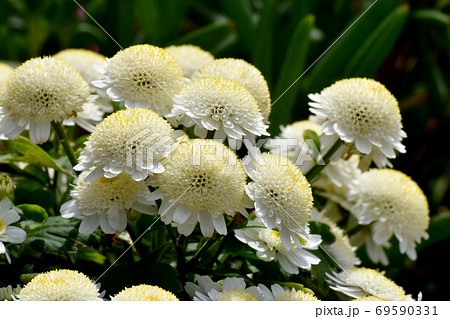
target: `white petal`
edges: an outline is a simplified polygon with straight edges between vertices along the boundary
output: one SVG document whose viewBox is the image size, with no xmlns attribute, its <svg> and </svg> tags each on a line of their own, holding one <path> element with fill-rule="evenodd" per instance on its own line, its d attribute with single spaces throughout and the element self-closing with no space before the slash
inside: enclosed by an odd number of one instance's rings
<svg viewBox="0 0 450 319">
<path fill-rule="evenodd" d="M 217 232 L 222 235 L 226 235 L 227 234 L 227 230 L 225 220 L 223 215 L 221 215 L 217 217 L 212 219 L 213 224 Z"/>
<path fill-rule="evenodd" d="M 8 241 L 12 243 L 18 244 L 24 242 L 26 238 L 27 234 L 26 233 L 23 229 L 13 226 L 8 226 L 6 234 L 8 237 Z"/>
<path fill-rule="evenodd" d="M 127 218 L 126 214 L 124 210 L 109 208 L 111 209 L 107 212 L 108 220 L 109 218 L 109 223 L 112 227 L 113 228 L 118 231 L 122 231 L 126 228 L 127 222 Z"/>
<path fill-rule="evenodd" d="M 29 133 L 30 139 L 33 143 L 37 144 L 41 144 L 48 140 L 48 139 L 50 135 L 50 122 L 39 122 L 31 120 L 30 122 Z"/>
<path fill-rule="evenodd" d="M 199 217 L 200 227 L 202 234 L 206 237 L 210 237 L 213 235 L 214 231 L 214 226 L 210 214 L 206 212 L 201 212 L 203 213 L 199 213 Z"/>
<path fill-rule="evenodd" d="M 79 232 L 83 234 L 89 234 L 95 231 L 99 226 L 99 216 L 97 215 L 92 215 L 88 216 L 84 216 L 79 228 Z"/>
</svg>

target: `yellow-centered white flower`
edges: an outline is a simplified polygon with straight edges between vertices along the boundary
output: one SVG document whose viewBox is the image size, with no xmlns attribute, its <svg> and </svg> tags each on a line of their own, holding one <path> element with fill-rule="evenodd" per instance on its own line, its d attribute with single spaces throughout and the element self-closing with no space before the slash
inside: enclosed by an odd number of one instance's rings
<svg viewBox="0 0 450 319">
<path fill-rule="evenodd" d="M 266 153 L 244 157 L 243 162 L 245 163 L 244 167 L 248 175 L 253 180 L 246 187 L 246 194 L 254 201 L 255 213 L 262 221 L 267 228 L 272 229 L 277 228 L 282 242 L 286 250 L 291 248 L 291 238 L 298 248 L 301 246 L 299 236 L 306 240 L 308 239 L 309 231 L 308 223 L 313 205 L 313 199 L 310 185 L 297 166 L 292 163 L 288 158 L 276 154 Z"/>
<path fill-rule="evenodd" d="M 192 139 L 181 143 L 175 151 L 171 153 L 164 163 L 165 171 L 155 176 L 161 193 L 162 201 L 159 211 L 162 221 L 167 224 L 175 221 L 178 225 L 178 230 L 181 234 L 188 235 L 192 233 L 197 223 L 199 223 L 202 234 L 207 237 L 212 236 L 214 230 L 221 234 L 227 234 L 224 214 L 232 216 L 237 212 L 247 216 L 244 189 L 246 178 L 241 162 L 233 152 L 221 143 L 212 140 Z"/>
<path fill-rule="evenodd" d="M 179 93 L 185 84 L 182 68 L 170 54 L 163 49 L 158 47 L 146 44 L 132 46 L 120 51 L 111 58 L 107 59 L 103 67 L 97 67 L 97 70 L 104 74 L 101 80 L 91 82 L 93 85 L 106 91 L 107 95 L 114 101 L 124 101 L 127 108 L 146 108 L 151 109 L 161 116 L 164 116 L 169 113 L 173 104 L 173 96 Z"/>
<path fill-rule="evenodd" d="M 321 301 L 312 293 L 307 292 L 300 290 L 295 290 L 294 288 L 290 289 L 281 287 L 278 283 L 271 286 L 271 289 L 262 284 L 259 284 L 258 287 L 264 295 L 264 300 L 267 301 Z"/>
<path fill-rule="evenodd" d="M 79 164 L 74 167 L 75 170 L 87 170 L 95 168 L 86 179 L 87 183 L 102 176 L 112 178 L 125 171 L 136 181 L 143 180 L 150 174 L 163 172 L 164 168 L 161 162 L 177 145 L 175 133 L 170 124 L 154 112 L 147 109 L 138 108 L 118 111 L 105 118 L 95 129 L 89 137 L 84 150 L 80 153 Z"/>
<path fill-rule="evenodd" d="M 142 284 L 124 289 L 111 298 L 111 301 L 179 301 L 179 299 L 172 293 L 157 286 Z"/>
<path fill-rule="evenodd" d="M 4 243 L 8 243 L 6 242 L 17 244 L 24 242 L 26 238 L 26 232 L 22 229 L 18 227 L 9 225 L 20 220 L 20 216 L 17 211 L 13 208 L 11 208 L 11 204 L 10 200 L 5 196 L 0 202 L 0 254 L 5 254 L 6 258 L 10 264 L 11 260 Z"/>
<path fill-rule="evenodd" d="M 29 59 L 13 71 L 8 78 L 5 90 L 0 99 L 0 112 L 3 116 L 0 121 L 0 132 L 10 139 L 14 139 L 21 134 L 23 130 L 29 127 L 29 135 L 32 143 L 41 144 L 49 139 L 51 122 L 60 122 L 73 116 L 78 112 L 83 111 L 82 105 L 86 102 L 90 94 L 88 85 L 76 70 L 63 60 L 51 57 Z"/>
<path fill-rule="evenodd" d="M 216 59 L 213 61 L 204 65 L 197 73 L 193 74 L 192 79 L 195 79 L 208 77 L 229 79 L 237 82 L 246 88 L 254 97 L 261 113 L 264 119 L 264 123 L 267 124 L 271 110 L 271 100 L 268 85 L 263 75 L 256 67 L 242 59 L 228 58 L 224 58 L 220 59 Z"/>
<path fill-rule="evenodd" d="M 397 100 L 382 84 L 372 79 L 360 78 L 351 78 L 338 81 L 332 85 L 322 90 L 320 94 L 311 94 L 307 96 L 313 101 L 309 103 L 311 112 L 316 115 L 311 119 L 321 125 L 324 135 L 336 137 L 348 143 L 353 143 L 358 151 L 362 154 L 367 154 L 375 163 L 379 167 L 392 166 L 387 158 L 396 158 L 395 150 L 404 153 L 406 148 L 400 143 L 406 134 L 402 129 L 401 117 Z"/>
</svg>

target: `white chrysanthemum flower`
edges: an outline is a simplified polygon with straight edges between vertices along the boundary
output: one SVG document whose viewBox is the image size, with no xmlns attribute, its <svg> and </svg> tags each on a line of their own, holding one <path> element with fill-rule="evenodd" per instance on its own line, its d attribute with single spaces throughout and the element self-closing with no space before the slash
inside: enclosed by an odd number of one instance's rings
<svg viewBox="0 0 450 319">
<path fill-rule="evenodd" d="M 322 245 L 322 247 L 335 261 L 339 265 L 341 269 L 353 268 L 361 263 L 360 259 L 357 257 L 355 251 L 358 249 L 350 243 L 350 240 L 346 233 L 334 222 L 329 218 L 320 214 L 315 214 L 313 213 L 310 219 L 318 221 L 329 226 L 331 234 L 334 234 L 335 240 L 332 244 L 328 245 Z"/>
<path fill-rule="evenodd" d="M 101 301 L 99 289 L 87 276 L 77 271 L 62 269 L 39 274 L 31 280 L 28 284 L 24 286 L 20 292 L 19 297 L 20 301 Z"/>
<path fill-rule="evenodd" d="M 35 58 L 27 61 L 15 69 L 8 79 L 5 91 L 0 100 L 0 112 L 3 116 L 0 121 L 0 130 L 8 139 L 13 139 L 20 135 L 29 125 L 29 132 L 30 138 L 33 143 L 39 144 L 49 140 L 51 121 L 60 122 L 82 111 L 82 106 L 89 96 L 89 87 L 78 72 L 67 63 L 60 59 L 49 57 Z"/>
<path fill-rule="evenodd" d="M 189 79 L 194 73 L 198 71 L 206 64 L 214 60 L 214 56 L 210 52 L 206 51 L 195 45 L 187 44 L 182 45 L 174 45 L 164 48 L 167 52 L 171 54 L 180 65 L 183 71 L 185 77 Z"/>
<path fill-rule="evenodd" d="M 20 216 L 17 211 L 13 208 L 11 208 L 11 203 L 9 199 L 5 197 L 0 202 L 0 254 L 5 254 L 7 259 L 10 264 L 11 260 L 9 256 L 4 243 L 7 242 L 17 244 L 24 242 L 26 238 L 26 233 L 23 229 L 13 226 L 9 225 L 20 220 Z"/>
<path fill-rule="evenodd" d="M 354 268 L 338 273 L 333 271 L 331 275 L 327 273 L 328 278 L 327 281 L 332 289 L 345 294 L 353 298 L 358 298 L 368 296 L 372 296 L 380 298 L 386 301 L 403 301 L 412 300 L 411 295 L 406 295 L 403 289 L 381 273 L 375 270 L 366 268 Z"/>
<path fill-rule="evenodd" d="M 356 184 L 349 189 L 348 200 L 354 203 L 350 210 L 353 215 L 357 218 L 360 224 L 370 224 L 374 242 L 378 245 L 385 245 L 394 233 L 399 241 L 400 253 L 406 253 L 413 261 L 417 257 L 415 249 L 416 243 L 420 242 L 422 238 L 427 239 L 428 235 L 426 231 L 429 224 L 429 209 L 426 197 L 420 188 L 410 177 L 399 171 L 391 169 L 373 169 L 361 174 Z"/>
<path fill-rule="evenodd" d="M 254 144 L 255 140 L 255 136 L 268 135 L 266 129 L 269 127 L 263 123 L 263 118 L 259 110 L 255 100 L 248 90 L 236 82 L 228 79 L 210 78 L 202 78 L 188 84 L 175 98 L 172 114 L 168 116 L 169 121 L 172 120 L 187 127 L 194 126 L 194 133 L 199 137 L 206 138 L 208 131 L 215 131 L 214 139 L 223 140 L 227 137 L 229 141 L 236 138 L 238 144 L 230 142 L 230 147 L 239 148 L 241 140 L 244 137 L 248 139 Z"/>
<path fill-rule="evenodd" d="M 160 161 L 164 158 L 176 147 L 175 134 L 170 124 L 164 119 L 151 110 L 138 108 L 118 111 L 105 118 L 95 129 L 89 137 L 85 149 L 80 153 L 79 164 L 74 167 L 75 170 L 86 170 L 96 167 L 86 181 L 90 182 L 103 175 L 109 178 L 116 176 L 124 171 L 131 175 L 134 180 L 143 180 L 150 174 L 163 172 L 164 168 Z"/>
<path fill-rule="evenodd" d="M 196 73 L 191 78 L 195 79 L 208 77 L 229 79 L 237 82 L 246 88 L 254 97 L 261 113 L 264 119 L 264 123 L 268 125 L 268 120 L 271 110 L 271 100 L 268 85 L 261 72 L 256 67 L 242 59 L 227 58 L 217 59 L 205 65 Z"/>
<path fill-rule="evenodd" d="M 111 298 L 111 301 L 179 301 L 179 299 L 172 293 L 157 286 L 142 284 L 140 285 L 134 286 L 124 289 Z"/>
<path fill-rule="evenodd" d="M 251 301 L 264 300 L 264 297 L 258 287 L 250 287 L 246 288 L 246 284 L 243 278 L 225 278 L 222 284 L 214 282 L 207 276 L 198 276 L 197 281 L 198 285 L 188 282 L 185 287 L 185 290 L 194 301 Z"/>
<path fill-rule="evenodd" d="M 293 287 L 290 291 L 288 288 L 284 288 L 277 284 L 272 285 L 270 289 L 263 284 L 259 284 L 258 287 L 261 291 L 264 296 L 264 301 L 321 301 L 317 297 L 310 293 L 300 290 L 295 290 Z"/>
<path fill-rule="evenodd" d="M 309 120 L 305 120 L 301 121 L 298 121 L 286 126 L 280 126 L 281 131 L 280 135 L 275 137 L 275 139 L 268 139 L 264 146 L 266 148 L 272 153 L 281 155 L 287 157 L 296 163 L 299 158 L 300 153 L 305 144 L 304 133 L 308 130 L 315 132 L 318 136 L 322 135 L 321 127 L 320 125 Z"/>
<path fill-rule="evenodd" d="M 299 169 L 287 158 L 279 155 L 267 153 L 263 153 L 254 156 L 244 167 L 248 175 L 253 181 L 246 186 L 246 194 L 254 201 L 255 213 L 263 222 L 266 227 L 270 229 L 277 228 L 279 232 L 282 243 L 287 250 L 291 247 L 291 237 L 298 248 L 301 246 L 298 235 L 305 239 L 308 239 L 309 233 L 308 223 L 313 205 L 313 197 L 310 185 Z M 251 158 L 248 156 L 242 160 L 245 163 Z"/>
<path fill-rule="evenodd" d="M 84 216 L 83 220 L 80 225 L 80 233 L 87 234 L 92 233 L 100 226 L 103 232 L 108 233 L 112 233 L 125 230 L 127 223 L 127 216 L 126 211 L 131 208 L 139 212 L 147 214 L 156 214 L 156 204 L 152 195 L 145 181 L 135 181 L 129 175 L 124 172 L 113 178 L 108 178 L 102 177 L 90 183 L 86 183 L 85 178 L 89 175 L 90 171 L 84 171 L 77 180 L 73 190 L 71 192 L 72 199 L 61 206 L 61 215 L 66 218 L 76 217 L 82 215 Z"/>
<path fill-rule="evenodd" d="M 246 205 L 245 188 L 246 176 L 241 163 L 235 154 L 223 144 L 212 140 L 193 139 L 179 145 L 177 149 L 168 157 L 164 164 L 165 170 L 163 174 L 158 174 L 156 178 L 162 198 L 162 203 L 159 209 L 162 221 L 167 224 L 173 221 L 178 224 L 178 231 L 182 234 L 187 235 L 191 234 L 198 221 L 202 234 L 207 237 L 212 236 L 214 230 L 223 235 L 227 233 L 224 214 L 232 216 L 238 211 L 247 217 Z"/>
<path fill-rule="evenodd" d="M 107 60 L 103 67 L 98 67 L 97 70 L 103 73 L 104 77 L 100 80 L 91 82 L 92 84 L 106 91 L 107 95 L 114 101 L 124 101 L 127 108 L 148 108 L 163 116 L 170 113 L 173 103 L 172 97 L 176 94 L 178 94 L 185 85 L 183 73 L 181 67 L 170 54 L 161 48 L 146 44 L 141 45 L 135 45 L 120 51 L 115 55 Z"/>
<path fill-rule="evenodd" d="M 307 96 L 313 101 L 308 104 L 311 106 L 310 111 L 315 115 L 312 119 L 321 125 L 324 135 L 333 136 L 349 143 L 353 143 L 358 151 L 362 154 L 368 154 L 378 167 L 391 166 L 387 158 L 396 158 L 395 150 L 405 153 L 405 147 L 400 143 L 406 134 L 402 129 L 401 117 L 397 100 L 382 84 L 372 79 L 358 78 L 351 78 L 338 81 L 323 90 L 318 94 L 311 94 Z"/>
<path fill-rule="evenodd" d="M 279 232 L 275 230 L 267 229 L 262 222 L 256 221 L 249 221 L 246 228 L 235 230 L 235 235 L 237 239 L 249 245 L 249 246 L 257 251 L 257 256 L 264 261 L 273 261 L 276 257 L 282 268 L 290 274 L 299 274 L 298 268 L 310 270 L 312 265 L 320 263 L 320 259 L 307 250 L 316 250 L 321 242 L 320 235 L 309 235 L 308 240 L 300 239 L 302 245 L 297 247 L 292 240 L 290 249 L 286 249 L 281 241 Z"/>
</svg>

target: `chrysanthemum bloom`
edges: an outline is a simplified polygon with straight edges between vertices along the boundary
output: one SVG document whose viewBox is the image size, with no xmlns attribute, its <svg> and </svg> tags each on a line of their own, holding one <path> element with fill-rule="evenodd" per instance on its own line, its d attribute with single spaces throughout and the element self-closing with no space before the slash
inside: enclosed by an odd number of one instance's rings
<svg viewBox="0 0 450 319">
<path fill-rule="evenodd" d="M 161 48 L 146 44 L 141 45 L 135 45 L 120 51 L 111 58 L 108 59 L 102 68 L 97 68 L 98 71 L 103 73 L 104 77 L 100 80 L 91 82 L 92 84 L 106 91 L 107 95 L 114 101 L 124 101 L 126 107 L 133 108 L 147 108 L 151 109 L 160 115 L 165 115 L 169 113 L 173 104 L 173 96 L 181 91 L 185 84 L 183 73 L 181 67 L 170 54 Z"/>
<path fill-rule="evenodd" d="M 320 125 L 309 120 L 305 120 L 301 121 L 298 121 L 286 126 L 280 126 L 281 131 L 280 135 L 275 137 L 275 139 L 270 139 L 265 143 L 264 147 L 268 149 L 272 153 L 282 155 L 289 158 L 295 163 L 300 164 L 296 162 L 299 158 L 300 152 L 304 146 L 305 142 L 304 133 L 308 130 L 315 132 L 318 136 L 322 135 L 321 127 Z M 308 145 L 305 146 L 309 147 Z"/>
<path fill-rule="evenodd" d="M 400 253 L 406 253 L 413 261 L 417 257 L 415 249 L 416 243 L 420 242 L 422 238 L 427 239 L 428 235 L 426 231 L 429 224 L 429 209 L 426 197 L 418 185 L 409 177 L 402 172 L 391 169 L 373 169 L 361 174 L 356 184 L 349 189 L 348 200 L 354 203 L 350 210 L 353 215 L 357 218 L 360 224 L 370 224 L 370 228 L 373 234 L 373 240 L 378 245 L 385 245 L 394 233 L 399 241 Z"/>
<path fill-rule="evenodd" d="M 260 71 L 256 67 L 242 59 L 226 58 L 221 59 L 217 59 L 203 66 L 197 73 L 193 74 L 192 79 L 205 78 L 205 77 L 222 78 L 233 80 L 245 87 L 255 98 L 261 113 L 264 119 L 264 123 L 268 125 L 268 120 L 271 110 L 271 101 L 269 89 L 266 81 Z"/>
<path fill-rule="evenodd" d="M 26 238 L 26 233 L 23 229 L 13 226 L 9 225 L 20 220 L 20 217 L 18 213 L 15 209 L 11 208 L 11 203 L 9 199 L 5 197 L 0 202 L 0 254 L 5 254 L 7 259 L 10 264 L 11 260 L 6 249 L 4 242 L 8 242 L 12 243 L 17 244 L 24 242 Z"/>
<path fill-rule="evenodd" d="M 259 284 L 258 287 L 261 291 L 264 296 L 264 301 L 321 301 L 311 293 L 309 293 L 299 290 L 284 288 L 277 284 L 272 285 L 270 289 L 263 284 Z"/>
<path fill-rule="evenodd" d="M 397 100 L 384 86 L 375 80 L 362 78 L 351 78 L 338 81 L 329 87 L 322 90 L 320 94 L 311 94 L 307 96 L 313 101 L 309 103 L 311 112 L 316 115 L 313 120 L 322 125 L 323 135 L 339 138 L 348 143 L 353 143 L 358 151 L 362 154 L 367 154 L 375 163 L 379 167 L 392 166 L 387 158 L 396 158 L 395 150 L 404 153 L 406 148 L 400 143 L 406 134 L 402 129 L 401 117 Z"/>
<path fill-rule="evenodd" d="M 164 168 L 160 161 L 170 153 L 176 145 L 173 128 L 168 122 L 151 110 L 138 108 L 118 111 L 112 114 L 98 124 L 86 143 L 86 148 L 80 153 L 79 164 L 74 167 L 75 170 L 88 170 L 95 167 L 91 174 L 85 181 L 89 182 L 103 175 L 109 178 L 116 176 L 124 171 L 131 175 L 134 180 L 143 180 L 150 174 L 163 172 Z"/>
<path fill-rule="evenodd" d="M 264 300 L 264 297 L 258 287 L 250 287 L 246 288 L 246 284 L 243 278 L 225 278 L 222 285 L 212 281 L 208 276 L 198 276 L 197 281 L 198 285 L 188 282 L 185 287 L 186 291 L 194 301 L 251 301 Z"/>
<path fill-rule="evenodd" d="M 187 235 L 191 234 L 198 221 L 202 234 L 207 237 L 211 236 L 216 229 L 219 234 L 227 234 L 224 214 L 233 216 L 238 211 L 247 217 L 245 198 L 245 188 L 246 177 L 241 163 L 235 154 L 223 144 L 212 140 L 193 139 L 179 145 L 177 149 L 168 157 L 164 164 L 165 169 L 164 173 L 155 176 L 162 197 L 162 201 L 159 211 L 162 221 L 167 224 L 173 221 L 178 224 L 178 231 L 182 234 Z"/>
<path fill-rule="evenodd" d="M 208 131 L 215 131 L 214 139 L 223 140 L 228 136 L 228 140 L 235 139 L 238 143 L 229 143 L 230 147 L 239 148 L 242 137 L 243 138 L 249 139 L 251 143 L 255 144 L 255 136 L 268 135 L 266 129 L 269 127 L 263 123 L 263 118 L 259 110 L 254 98 L 248 90 L 236 82 L 228 79 L 210 78 L 202 78 L 188 84 L 174 99 L 175 101 L 171 115 L 168 116 L 169 121 L 173 120 L 187 127 L 194 126 L 194 133 L 199 137 L 206 138 Z"/>
<path fill-rule="evenodd" d="M 319 214 L 313 214 L 311 218 L 329 226 L 331 234 L 334 234 L 335 240 L 332 244 L 328 245 L 323 245 L 322 248 L 333 258 L 340 268 L 344 269 L 353 268 L 361 263 L 360 259 L 356 255 L 355 250 L 356 252 L 357 247 L 351 245 L 350 240 L 348 236 L 337 224 L 327 217 L 318 215 Z"/>
<path fill-rule="evenodd" d="M 134 286 L 124 289 L 111 298 L 112 301 L 179 301 L 179 299 L 172 293 L 157 286 L 142 284 L 140 285 Z"/>
<path fill-rule="evenodd" d="M 28 284 L 24 286 L 20 292 L 19 297 L 20 301 L 101 301 L 99 289 L 87 276 L 77 271 L 64 269 L 60 269 L 39 274 L 31 280 Z"/>
<path fill-rule="evenodd" d="M 11 74 L 8 79 L 5 91 L 0 100 L 0 111 L 4 116 L 0 121 L 0 130 L 8 139 L 13 139 L 20 135 L 29 124 L 29 132 L 30 138 L 33 143 L 39 144 L 49 140 L 51 121 L 60 122 L 82 111 L 82 106 L 89 96 L 89 87 L 78 72 L 63 60 L 50 57 L 36 58 L 27 61 L 17 68 Z"/>
<path fill-rule="evenodd" d="M 277 258 L 282 268 L 290 274 L 298 274 L 298 268 L 310 270 L 312 265 L 320 263 L 320 258 L 319 258 L 306 250 L 316 250 L 321 242 L 320 235 L 310 235 L 308 240 L 301 239 L 303 245 L 298 247 L 291 241 L 291 249 L 286 249 L 281 241 L 279 231 L 268 229 L 260 222 L 250 221 L 248 223 L 249 228 L 246 228 L 235 230 L 235 235 L 238 240 L 247 244 L 257 251 L 257 256 L 264 261 L 271 261 Z"/>
<path fill-rule="evenodd" d="M 372 296 L 380 298 L 386 301 L 401 301 L 412 300 L 411 295 L 406 295 L 403 289 L 381 273 L 375 270 L 366 268 L 354 268 L 339 273 L 333 272 L 331 275 L 327 273 L 328 278 L 327 281 L 332 289 L 343 293 L 353 298 L 358 298 L 368 296 Z"/>
<path fill-rule="evenodd" d="M 254 201 L 255 213 L 262 221 L 267 228 L 272 229 L 277 228 L 282 242 L 286 249 L 290 249 L 291 245 L 291 237 L 297 247 L 301 246 L 299 239 L 299 235 L 306 240 L 309 238 L 309 231 L 308 224 L 313 204 L 313 199 L 310 185 L 297 166 L 296 166 L 287 158 L 276 154 L 265 153 L 254 156 L 251 161 L 248 155 L 242 162 L 250 162 L 244 167 L 248 175 L 253 181 L 246 186 L 246 194 Z"/>
<path fill-rule="evenodd" d="M 124 172 L 113 178 L 108 178 L 102 177 L 90 183 L 86 183 L 85 178 L 89 175 L 89 171 L 84 171 L 77 180 L 76 184 L 71 192 L 72 199 L 61 206 L 61 215 L 66 218 L 76 217 L 82 215 L 84 216 L 83 220 L 80 225 L 80 233 L 87 234 L 92 233 L 100 226 L 103 232 L 108 233 L 112 233 L 125 230 L 127 223 L 127 216 L 126 211 L 131 208 L 139 212 L 149 214 L 156 214 L 156 204 L 152 195 L 145 181 L 134 181 L 128 174 Z"/>
<path fill-rule="evenodd" d="M 196 72 L 202 68 L 206 64 L 214 60 L 214 56 L 210 52 L 206 51 L 195 45 L 187 44 L 182 45 L 173 45 L 165 48 L 166 51 L 171 54 L 180 65 L 186 78 L 191 78 L 192 74 Z"/>
</svg>

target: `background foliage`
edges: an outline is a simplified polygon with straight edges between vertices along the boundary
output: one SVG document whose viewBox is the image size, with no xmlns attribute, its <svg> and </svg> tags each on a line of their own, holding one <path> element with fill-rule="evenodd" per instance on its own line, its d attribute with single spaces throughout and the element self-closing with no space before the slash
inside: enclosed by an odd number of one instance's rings
<svg viewBox="0 0 450 319">
<path fill-rule="evenodd" d="M 418 260 L 413 263 L 398 253 L 385 270 L 388 276 L 415 296 L 421 290 L 427 300 L 449 300 L 450 275 L 441 256 L 447 254 L 450 241 L 449 185 L 450 181 L 449 123 L 450 4 L 450 0 L 380 0 L 376 1 L 358 0 L 135 0 L 79 0 L 86 13 L 72 0 L 2 0 L 0 4 L 0 59 L 20 63 L 32 57 L 53 54 L 64 48 L 91 48 L 111 58 L 119 49 L 138 43 L 147 43 L 160 46 L 187 43 L 195 44 L 219 57 L 239 57 L 251 62 L 261 70 L 269 84 L 274 104 L 270 121 L 272 134 L 279 133 L 279 125 L 308 117 L 307 94 L 318 92 L 338 79 L 357 76 L 372 77 L 384 84 L 399 99 L 405 132 L 409 135 L 405 142 L 407 152 L 393 162 L 395 168 L 411 176 L 421 186 L 428 198 L 431 212 L 430 239 L 419 246 Z M 40 271 L 50 266 L 76 267 L 87 274 L 98 277 L 114 259 L 124 244 L 118 239 L 96 233 L 84 239 L 76 233 L 68 235 L 78 220 L 62 221 L 55 213 L 67 194 L 54 192 L 36 158 L 57 170 L 68 164 L 62 160 L 55 162 L 43 155 L 36 157 L 37 150 L 19 139 L 9 145 L 31 163 L 24 172 L 6 161 L 9 155 L 0 155 L 1 171 L 17 174 L 15 200 L 24 212 L 23 224 L 30 229 L 25 250 L 29 250 L 28 257 L 20 259 L 15 270 L 0 265 L 0 284 L 16 283 L 19 273 Z M 154 282 L 162 274 L 173 278 L 177 276 L 154 256 L 150 254 L 140 261 L 152 270 L 149 281 Z M 115 274 L 133 270 L 125 263 L 133 261 L 133 254 L 128 254 L 119 269 L 109 272 L 101 283 L 105 287 L 113 284 Z M 166 279 L 164 289 L 180 290 L 179 281 Z M 143 245 L 165 248 L 146 241 L 144 236 Z M 62 168 L 59 178 L 67 178 Z M 108 249 L 98 250 L 100 244 Z M 371 266 L 367 259 L 362 263 Z M 379 264 L 373 268 L 384 269 Z M 373 4 L 365 14 L 360 15 Z"/>
</svg>

